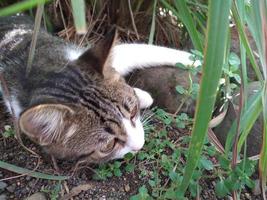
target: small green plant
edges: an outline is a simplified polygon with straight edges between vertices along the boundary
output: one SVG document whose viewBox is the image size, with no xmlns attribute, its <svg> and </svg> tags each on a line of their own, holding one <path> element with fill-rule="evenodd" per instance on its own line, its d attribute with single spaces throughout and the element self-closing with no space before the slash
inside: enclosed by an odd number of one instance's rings
<svg viewBox="0 0 267 200">
<path fill-rule="evenodd" d="M 62 182 L 58 182 L 52 189 L 43 189 L 40 191 L 46 193 L 49 197 L 49 199 L 54 200 L 60 199 L 59 198 L 59 194 L 62 188 L 61 183 Z"/>
<path fill-rule="evenodd" d="M 148 194 L 148 190 L 147 190 L 146 186 L 143 185 L 143 186 L 139 188 L 138 192 L 139 192 L 138 194 L 131 197 L 130 200 L 152 200 L 153 198 Z"/>
<path fill-rule="evenodd" d="M 6 138 L 14 137 L 15 136 L 15 132 L 10 125 L 5 125 L 4 128 L 4 132 L 3 130 L 2 135 L 5 139 Z"/>
<path fill-rule="evenodd" d="M 93 179 L 98 180 L 105 180 L 113 176 L 119 177 L 122 176 L 124 170 L 129 173 L 133 172 L 135 168 L 135 166 L 131 161 L 134 156 L 132 153 L 129 153 L 124 156 L 124 161 L 115 161 L 112 163 L 108 163 L 100 164 L 95 170 L 96 173 L 93 175 Z"/>
<path fill-rule="evenodd" d="M 255 171 L 255 167 L 257 162 L 245 158 L 239 163 L 237 165 L 232 171 L 231 167 L 231 161 L 223 156 L 221 156 L 218 158 L 220 165 L 219 178 L 221 178 L 217 182 L 215 187 L 215 191 L 218 197 L 222 198 L 234 191 L 243 189 L 246 186 L 252 189 L 256 186 L 255 185 L 254 181 L 250 178 Z"/>
</svg>

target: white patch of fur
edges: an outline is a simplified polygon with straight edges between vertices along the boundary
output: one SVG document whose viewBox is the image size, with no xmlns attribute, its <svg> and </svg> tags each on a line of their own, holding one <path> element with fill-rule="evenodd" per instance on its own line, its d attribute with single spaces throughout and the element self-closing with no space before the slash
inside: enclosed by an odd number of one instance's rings
<svg viewBox="0 0 267 200">
<path fill-rule="evenodd" d="M 20 41 L 21 43 L 22 39 L 23 38 L 16 39 L 15 37 L 18 35 L 23 35 L 29 32 L 29 30 L 19 29 L 15 29 L 11 31 L 10 31 L 5 34 L 4 38 L 0 43 L 0 48 L 5 45 L 11 42 L 12 42 L 9 47 L 11 51 Z"/>
<path fill-rule="evenodd" d="M 77 59 L 81 56 L 84 51 L 83 49 L 73 48 L 69 47 L 65 49 L 66 53 L 66 57 L 69 61 L 73 61 Z"/>
<path fill-rule="evenodd" d="M 144 44 L 121 44 L 114 47 L 112 51 L 112 67 L 122 75 L 126 75 L 127 74 L 135 69 L 150 67 L 155 67 L 161 65 L 169 65 L 173 66 L 178 63 L 181 63 L 185 65 L 191 65 L 196 66 L 200 65 L 200 62 L 193 62 L 190 58 L 191 54 L 187 52 L 169 48 L 159 46 Z"/>
<path fill-rule="evenodd" d="M 72 125 L 72 127 L 71 125 L 65 135 L 66 140 L 67 139 L 71 137 L 76 131 L 77 130 L 77 126 L 76 125 Z"/>
<path fill-rule="evenodd" d="M 12 111 L 11 107 L 12 107 L 16 118 L 18 119 L 20 114 L 22 111 L 22 109 L 20 105 L 15 96 L 11 96 L 11 101 L 10 101 L 5 98 L 4 99 L 5 104 L 8 110 L 11 115 L 13 114 Z"/>
<path fill-rule="evenodd" d="M 124 118 L 122 121 L 124 126 L 126 130 L 127 136 L 128 136 L 127 141 L 124 147 L 117 152 L 114 158 L 121 158 L 126 154 L 130 152 L 133 153 L 135 153 L 140 150 L 143 146 L 145 142 L 144 134 L 144 130 L 142 124 L 139 117 L 138 116 L 135 122 L 135 128 L 130 121 L 130 120 Z"/>
<path fill-rule="evenodd" d="M 149 93 L 145 91 L 138 88 L 134 88 L 135 92 L 135 93 L 137 96 L 139 100 L 141 110 L 142 109 L 147 108 L 151 106 L 153 102 L 153 99 Z"/>
</svg>

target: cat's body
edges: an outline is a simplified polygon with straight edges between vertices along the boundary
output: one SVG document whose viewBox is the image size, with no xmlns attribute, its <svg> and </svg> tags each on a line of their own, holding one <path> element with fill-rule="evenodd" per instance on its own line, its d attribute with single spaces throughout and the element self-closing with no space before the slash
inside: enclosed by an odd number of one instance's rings
<svg viewBox="0 0 267 200">
<path fill-rule="evenodd" d="M 4 97 L 5 103 L 10 112 L 12 107 L 19 122 L 21 130 L 34 141 L 44 147 L 48 153 L 58 158 L 71 159 L 87 162 L 98 163 L 121 157 L 129 152 L 135 152 L 141 149 L 144 143 L 144 133 L 139 114 L 140 109 L 152 105 L 152 99 L 148 93 L 137 88 L 133 88 L 126 84 L 122 76 L 136 68 L 140 68 L 151 65 L 172 64 L 179 62 L 190 64 L 189 54 L 181 51 L 146 45 L 126 44 L 114 46 L 116 35 L 114 31 L 92 48 L 88 50 L 77 47 L 47 33 L 43 30 L 39 32 L 33 63 L 30 73 L 26 76 L 26 69 L 33 29 L 33 22 L 25 16 L 13 16 L 6 18 L 0 18 L 0 67 L 7 85 L 10 95 Z"/>
</svg>

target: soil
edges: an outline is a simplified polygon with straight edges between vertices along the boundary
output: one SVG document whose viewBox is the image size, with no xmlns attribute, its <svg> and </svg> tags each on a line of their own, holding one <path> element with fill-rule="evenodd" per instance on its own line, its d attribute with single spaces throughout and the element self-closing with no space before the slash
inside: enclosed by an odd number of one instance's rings
<svg viewBox="0 0 267 200">
<path fill-rule="evenodd" d="M 97 181 L 92 179 L 94 166 L 86 167 L 76 171 L 73 176 L 70 170 L 70 163 L 60 163 L 60 175 L 65 175 L 70 176 L 70 178 L 61 182 L 62 187 L 60 188 L 59 193 L 60 198 L 56 197 L 55 199 L 68 199 L 66 195 L 71 191 L 71 193 L 76 191 L 76 195 L 72 199 L 128 199 L 133 195 L 138 194 L 138 188 L 144 184 L 148 186 L 148 177 L 140 178 L 140 173 L 139 169 L 135 169 L 135 171 L 131 173 L 122 172 L 124 173 L 121 177 L 116 177 L 114 176 L 104 181 Z M 42 156 L 38 162 L 38 158 L 22 147 L 14 137 L 4 138 L 1 133 L 0 139 L 0 160 L 21 167 L 29 169 L 34 169 L 38 165 L 37 171 L 56 175 L 58 174 L 53 167 L 52 163 L 42 151 L 34 144 L 28 140 L 24 140 L 25 146 Z M 31 177 L 26 175 L 20 176 L 12 172 L 6 170 L 0 169 L 0 200 L 11 199 L 25 199 L 30 196 L 39 192 L 48 191 L 53 191 L 59 183 L 58 181 L 45 180 Z M 200 184 L 203 189 L 201 195 L 201 199 L 217 199 L 214 192 L 215 180 L 211 179 L 200 180 Z M 3 105 L 0 105 L 0 124 L 1 132 L 3 131 L 5 125 L 12 124 L 10 118 L 4 110 Z M 260 200 L 262 196 L 254 196 L 250 190 L 242 192 L 241 199 L 247 199 Z M 46 199 L 52 199 L 53 196 L 43 193 L 46 195 Z M 228 197 L 224 199 L 232 199 Z M 85 190 L 81 192 L 78 190 Z"/>
</svg>

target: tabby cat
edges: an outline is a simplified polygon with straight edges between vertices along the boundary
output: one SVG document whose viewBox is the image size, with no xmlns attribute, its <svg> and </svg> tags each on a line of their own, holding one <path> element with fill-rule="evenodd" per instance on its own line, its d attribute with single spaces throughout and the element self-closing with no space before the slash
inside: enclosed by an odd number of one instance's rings
<svg viewBox="0 0 267 200">
<path fill-rule="evenodd" d="M 176 63 L 192 64 L 189 53 L 177 50 L 143 44 L 116 44 L 116 30 L 112 30 L 92 48 L 86 49 L 75 46 L 49 34 L 44 30 L 40 30 L 31 71 L 27 76 L 26 69 L 33 29 L 33 21 L 26 16 L 19 15 L 10 17 L 0 18 L 0 68 L 7 85 L 9 96 L 2 96 L 9 112 L 13 109 L 21 131 L 33 141 L 43 147 L 47 153 L 59 159 L 77 160 L 82 162 L 93 163 L 105 162 L 109 160 L 123 157 L 128 152 L 136 152 L 141 149 L 144 144 L 144 132 L 140 117 L 140 109 L 149 107 L 153 101 L 149 93 L 137 88 L 133 88 L 126 83 L 123 76 L 135 69 L 165 64 L 172 65 Z"/>
</svg>

